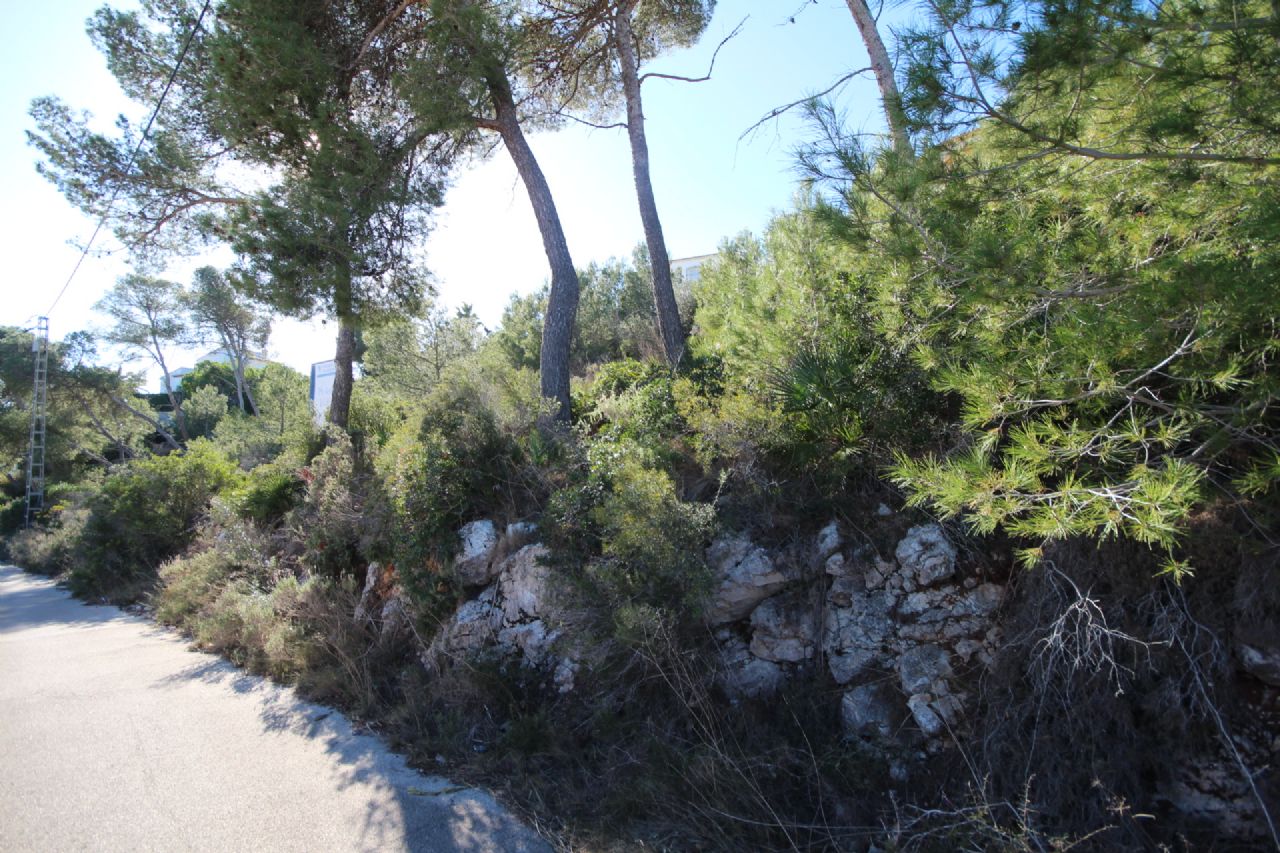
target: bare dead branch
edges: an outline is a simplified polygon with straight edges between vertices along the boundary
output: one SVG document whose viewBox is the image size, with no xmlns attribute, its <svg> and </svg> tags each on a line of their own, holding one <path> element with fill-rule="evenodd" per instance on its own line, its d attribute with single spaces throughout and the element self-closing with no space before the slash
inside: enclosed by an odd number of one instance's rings
<svg viewBox="0 0 1280 853">
<path fill-rule="evenodd" d="M 848 73 L 840 77 L 826 89 L 781 106 L 774 108 L 740 134 L 737 141 L 742 141 L 763 125 L 779 117 L 794 108 L 830 94 L 856 76 L 874 70 L 868 66 Z"/>
<path fill-rule="evenodd" d="M 649 78 L 667 79 L 676 81 L 694 83 L 705 82 L 711 79 L 719 52 L 728 42 L 739 34 L 749 17 L 745 16 L 738 24 L 717 46 L 711 59 L 707 73 L 703 76 L 696 78 L 653 72 L 645 73 L 638 78 L 641 85 Z"/>
</svg>

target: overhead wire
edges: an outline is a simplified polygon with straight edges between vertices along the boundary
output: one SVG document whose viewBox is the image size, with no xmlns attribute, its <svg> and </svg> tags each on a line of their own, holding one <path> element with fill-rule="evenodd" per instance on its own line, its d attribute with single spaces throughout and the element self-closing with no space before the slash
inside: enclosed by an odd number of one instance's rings
<svg viewBox="0 0 1280 853">
<path fill-rule="evenodd" d="M 177 59 L 158 100 L 122 173 L 126 179 L 132 170 L 142 147 L 146 142 L 157 117 L 184 61 L 195 36 L 200 29 L 204 18 L 210 8 L 212 0 L 206 0 L 194 25 L 184 41 Z M 95 240 L 101 231 L 117 199 L 123 184 L 123 179 L 115 188 L 94 230 L 66 281 L 45 314 L 46 318 L 50 315 L 68 289 L 89 253 Z"/>
</svg>

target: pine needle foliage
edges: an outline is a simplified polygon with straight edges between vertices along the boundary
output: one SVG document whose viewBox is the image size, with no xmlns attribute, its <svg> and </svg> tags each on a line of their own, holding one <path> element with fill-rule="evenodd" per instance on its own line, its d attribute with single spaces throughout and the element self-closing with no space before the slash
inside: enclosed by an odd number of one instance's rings
<svg viewBox="0 0 1280 853">
<path fill-rule="evenodd" d="M 1280 287 L 1280 125 L 1280 49 L 1273 12 L 1264 5 L 1081 3 L 937 3 L 930 20 L 902 39 L 906 105 L 916 124 L 916 156 L 870 151 L 844 135 L 829 108 L 812 108 L 823 141 L 802 157 L 813 178 L 837 189 L 822 213 L 834 233 L 864 257 L 857 280 L 870 291 L 875 323 L 930 373 L 934 388 L 959 398 L 964 438 L 942 454 L 918 459 L 899 453 L 892 475 L 921 504 L 967 520 L 980 532 L 1002 528 L 1031 542 L 1023 558 L 1034 564 L 1040 543 L 1079 534 L 1128 537 L 1168 552 L 1167 570 L 1176 577 L 1189 570 L 1175 550 L 1191 514 L 1208 500 L 1267 492 L 1275 481 Z"/>
</svg>

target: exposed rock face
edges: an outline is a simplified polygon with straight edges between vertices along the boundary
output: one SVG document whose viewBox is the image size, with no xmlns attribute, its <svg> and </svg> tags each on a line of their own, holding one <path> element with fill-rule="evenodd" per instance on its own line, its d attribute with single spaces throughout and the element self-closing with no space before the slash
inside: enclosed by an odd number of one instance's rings
<svg viewBox="0 0 1280 853">
<path fill-rule="evenodd" d="M 708 549 L 707 560 L 720 584 L 713 595 L 707 618 L 710 625 L 721 625 L 746 617 L 762 601 L 785 586 L 789 579 L 783 572 L 777 569 L 767 553 L 743 535 L 719 539 Z"/>
<path fill-rule="evenodd" d="M 884 739 L 892 737 L 902 722 L 903 717 L 901 701 L 893 692 L 881 683 L 869 683 L 854 688 L 843 695 L 841 706 L 842 718 L 846 731 L 862 737 Z"/>
<path fill-rule="evenodd" d="M 971 579 L 956 580 L 956 551 L 936 524 L 912 527 L 896 548 L 897 561 L 852 559 L 838 552 L 826 559 L 825 573 L 831 577 L 824 616 L 823 649 L 832 676 L 838 684 L 853 686 L 845 695 L 844 719 L 851 734 L 866 735 L 872 708 L 891 701 L 898 713 L 894 726 L 909 717 L 927 738 L 938 738 L 959 721 L 963 711 L 963 695 L 954 689 L 954 663 L 988 663 L 997 638 L 991 618 L 1004 599 L 1004 587 Z M 888 671 L 897 674 L 898 690 L 878 683 Z"/>
<path fill-rule="evenodd" d="M 749 651 L 748 644 L 729 629 L 723 629 L 716 634 L 721 656 L 720 686 L 730 699 L 761 698 L 771 695 L 777 691 L 784 681 L 784 671 L 778 663 L 757 657 Z"/>
<path fill-rule="evenodd" d="M 828 608 L 824 637 L 824 648 L 833 678 L 840 684 L 846 684 L 873 668 L 882 666 L 888 658 L 888 641 L 892 638 L 893 624 L 890 616 L 896 600 L 892 594 L 884 590 L 866 593 L 836 591 L 837 583 L 828 597 Z"/>
<path fill-rule="evenodd" d="M 551 646 L 560 635 L 558 631 L 548 629 L 541 619 L 505 626 L 498 632 L 497 639 L 499 646 L 517 651 L 526 665 L 536 667 L 545 663 Z"/>
<path fill-rule="evenodd" d="M 911 528 L 903 539 L 897 545 L 895 555 L 905 580 L 913 581 L 916 586 L 928 586 L 951 577 L 954 573 L 957 555 L 955 547 L 947 540 L 941 527 L 935 523 Z"/>
<path fill-rule="evenodd" d="M 514 624 L 528 618 L 536 618 L 548 610 L 550 569 L 538 561 L 549 552 L 540 544 L 526 546 L 501 563 L 498 578 L 498 591 L 503 604 L 504 621 Z"/>
<path fill-rule="evenodd" d="M 493 559 L 498 545 L 499 537 L 496 527 L 492 521 L 485 519 L 468 523 L 459 530 L 460 550 L 454 561 L 454 574 L 464 586 L 482 586 L 493 580 L 497 573 L 499 567 Z"/>
<path fill-rule="evenodd" d="M 502 625 L 502 610 L 495 602 L 495 590 L 491 587 L 482 592 L 477 598 L 463 603 L 436 636 L 432 650 L 450 655 L 465 655 L 477 652 L 495 641 L 499 629 Z"/>
<path fill-rule="evenodd" d="M 843 546 L 843 539 L 837 522 L 833 520 L 826 525 L 818 534 L 816 545 L 816 552 L 819 562 L 824 561 L 838 551 Z"/>
<path fill-rule="evenodd" d="M 897 670 L 903 692 L 909 695 L 929 691 L 936 682 L 946 681 L 953 676 L 949 654 L 940 647 L 932 645 L 923 645 L 909 649 L 898 658 Z"/>
<path fill-rule="evenodd" d="M 767 600 L 754 610 L 750 618 L 753 634 L 749 651 L 757 657 L 771 662 L 798 662 L 813 657 L 816 645 L 816 623 L 814 607 L 807 597 L 801 594 L 782 594 Z"/>
<path fill-rule="evenodd" d="M 914 720 L 922 732 L 929 738 L 937 737 L 945 731 L 945 724 L 942 718 L 931 706 L 932 697 L 927 694 L 916 694 L 909 698 L 907 704 Z"/>
<path fill-rule="evenodd" d="M 411 625 L 411 616 L 403 598 L 397 593 L 391 597 L 384 603 L 380 612 L 381 626 L 379 641 L 385 644 L 394 642 L 409 632 Z"/>
<path fill-rule="evenodd" d="M 1242 668 L 1251 675 L 1268 685 L 1280 687 L 1280 648 L 1269 647 L 1258 644 L 1238 643 L 1236 649 Z"/>
<path fill-rule="evenodd" d="M 368 565 L 366 573 L 366 580 L 353 615 L 356 621 L 363 622 L 370 618 L 376 594 L 376 590 L 381 574 L 381 565 L 375 562 Z"/>
<path fill-rule="evenodd" d="M 503 559 L 493 561 L 495 581 L 470 600 L 462 604 L 445 624 L 422 656 L 424 664 L 433 669 L 438 667 L 442 659 L 490 653 L 519 659 L 524 666 L 540 667 L 552 664 L 552 649 L 561 635 L 550 589 L 550 570 L 538 562 L 547 552 L 543 545 L 533 544 L 524 547 Z M 561 661 L 557 684 L 561 689 L 571 689 L 576 668 Z"/>
</svg>

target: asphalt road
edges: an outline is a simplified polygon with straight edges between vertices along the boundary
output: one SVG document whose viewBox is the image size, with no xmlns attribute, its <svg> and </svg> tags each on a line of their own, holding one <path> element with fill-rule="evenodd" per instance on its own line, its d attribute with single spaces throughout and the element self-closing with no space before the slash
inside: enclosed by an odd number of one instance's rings
<svg viewBox="0 0 1280 853">
<path fill-rule="evenodd" d="M 486 794 L 412 771 L 375 737 L 355 733 L 339 712 L 300 700 L 293 691 L 244 674 L 217 657 L 190 651 L 178 636 L 115 608 L 80 604 L 47 581 L 6 566 L 0 567 L 0 850 L 5 851 L 432 851 L 547 851 L 549 847 Z"/>
</svg>

